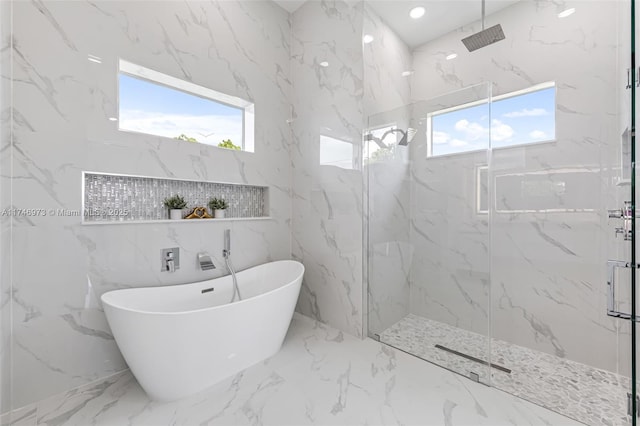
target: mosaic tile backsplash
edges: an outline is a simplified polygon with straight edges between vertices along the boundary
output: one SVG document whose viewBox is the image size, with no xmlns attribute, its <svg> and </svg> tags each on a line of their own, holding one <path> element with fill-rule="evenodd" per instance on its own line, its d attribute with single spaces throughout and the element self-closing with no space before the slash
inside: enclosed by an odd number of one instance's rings
<svg viewBox="0 0 640 426">
<path fill-rule="evenodd" d="M 84 222 L 114 222 L 164 220 L 169 219 L 168 210 L 163 203 L 165 199 L 174 195 L 181 195 L 188 203 L 185 214 L 189 213 L 195 207 L 207 207 L 209 213 L 213 215 L 207 206 L 210 199 L 216 197 L 225 199 L 229 205 L 225 212 L 225 218 L 255 218 L 268 216 L 265 205 L 268 191 L 267 187 L 223 183 L 190 181 L 156 178 L 89 173 L 84 172 Z"/>
</svg>

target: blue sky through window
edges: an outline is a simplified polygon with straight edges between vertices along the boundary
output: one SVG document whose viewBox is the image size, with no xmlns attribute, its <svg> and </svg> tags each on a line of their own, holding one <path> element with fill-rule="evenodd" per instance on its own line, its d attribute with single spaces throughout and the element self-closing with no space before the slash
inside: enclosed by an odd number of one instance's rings
<svg viewBox="0 0 640 426">
<path fill-rule="evenodd" d="M 173 138 L 183 134 L 196 139 L 200 142 L 216 146 L 223 140 L 230 139 L 235 145 L 242 146 L 243 130 L 243 110 L 220 103 L 216 101 L 124 74 L 119 75 L 119 104 L 120 112 L 119 123 L 120 129 Z"/>
<path fill-rule="evenodd" d="M 487 103 L 439 114 L 432 115 L 432 126 L 431 143 L 433 156 L 443 155 L 484 149 L 502 147 L 551 140 L 555 140 L 555 86 L 493 101 L 492 106 Z"/>
</svg>

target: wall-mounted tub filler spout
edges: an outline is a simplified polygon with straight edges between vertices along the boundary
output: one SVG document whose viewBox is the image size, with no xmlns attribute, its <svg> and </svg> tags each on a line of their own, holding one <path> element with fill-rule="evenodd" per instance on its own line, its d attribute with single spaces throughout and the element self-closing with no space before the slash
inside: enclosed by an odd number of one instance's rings
<svg viewBox="0 0 640 426">
<path fill-rule="evenodd" d="M 232 276 L 233 281 L 234 291 L 231 301 L 233 303 L 236 299 L 236 294 L 238 300 L 242 300 L 236 276 L 235 271 L 231 262 L 230 255 L 230 229 L 226 229 L 224 236 L 224 244 L 223 255 L 227 268 Z"/>
<path fill-rule="evenodd" d="M 163 249 L 161 251 L 161 272 L 175 272 L 175 270 L 179 269 L 179 248 L 175 248 Z"/>
<path fill-rule="evenodd" d="M 216 268 L 212 260 L 211 256 L 206 253 L 198 253 L 197 258 L 198 256 L 198 262 L 200 267 L 203 271 L 207 270 L 216 269 Z"/>
</svg>

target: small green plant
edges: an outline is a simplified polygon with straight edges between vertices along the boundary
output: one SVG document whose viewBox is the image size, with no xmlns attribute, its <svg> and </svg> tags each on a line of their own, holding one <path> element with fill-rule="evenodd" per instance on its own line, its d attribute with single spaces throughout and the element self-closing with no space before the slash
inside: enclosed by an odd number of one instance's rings
<svg viewBox="0 0 640 426">
<path fill-rule="evenodd" d="M 208 204 L 209 208 L 213 211 L 218 210 L 224 210 L 228 208 L 229 206 L 227 202 L 223 199 L 214 197 L 210 200 Z"/>
<path fill-rule="evenodd" d="M 192 137 L 190 137 L 184 134 L 180 134 L 180 135 L 174 138 L 174 139 L 191 142 L 198 142 L 198 140 Z"/>
<path fill-rule="evenodd" d="M 187 203 L 184 199 L 184 198 L 178 195 L 174 195 L 174 196 L 166 198 L 163 202 L 165 206 L 169 209 L 173 210 L 176 209 L 181 209 L 179 210 L 186 208 L 187 204 Z"/>
<path fill-rule="evenodd" d="M 226 139 L 228 140 L 223 140 L 222 142 L 218 144 L 218 147 L 235 150 L 241 150 L 241 147 L 234 144 L 233 143 L 230 139 Z"/>
</svg>

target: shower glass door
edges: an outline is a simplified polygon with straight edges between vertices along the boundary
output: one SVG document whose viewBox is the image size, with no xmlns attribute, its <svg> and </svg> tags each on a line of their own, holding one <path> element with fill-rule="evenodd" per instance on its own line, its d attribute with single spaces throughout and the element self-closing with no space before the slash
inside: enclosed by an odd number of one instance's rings
<svg viewBox="0 0 640 426">
<path fill-rule="evenodd" d="M 368 191 L 368 312 L 369 335 L 387 344 L 480 382 L 489 382 L 489 250 L 487 165 L 490 136 L 490 84 L 480 84 L 439 97 L 370 116 L 365 141 L 365 173 Z M 415 135 L 406 147 L 398 143 L 404 131 Z M 399 128 L 402 132 L 389 132 Z"/>
<path fill-rule="evenodd" d="M 631 140 L 631 83 L 627 81 L 630 54 L 630 2 L 582 1 L 564 3 L 561 11 L 551 3 L 523 4 L 510 8 L 512 17 L 530 22 L 530 27 L 510 31 L 511 36 L 521 40 L 519 49 L 536 52 L 537 62 L 546 64 L 544 73 L 520 56 L 518 49 L 508 47 L 491 54 L 495 63 L 517 62 L 522 73 L 544 77 L 547 81 L 497 80 L 491 109 L 492 117 L 511 128 L 511 138 L 492 137 L 489 172 L 491 257 L 491 361 L 506 366 L 510 372 L 491 370 L 491 385 L 589 425 L 628 425 L 633 421 L 627 410 L 634 400 L 631 378 L 634 373 L 631 321 L 624 315 L 632 312 L 634 303 L 631 297 L 635 261 L 631 249 L 631 203 L 633 186 Z M 539 49 L 541 40 L 562 42 Z M 529 32 L 543 24 L 546 34 Z M 577 39 L 591 46 L 587 49 L 577 48 Z"/>
<path fill-rule="evenodd" d="M 365 189 L 367 213 L 368 334 L 381 342 L 589 425 L 633 425 L 637 424 L 636 360 L 636 288 L 635 211 L 635 119 L 637 115 L 638 63 L 632 64 L 634 25 L 631 0 L 557 1 L 507 1 L 489 11 L 487 21 L 501 26 L 507 39 L 471 52 L 462 49 L 461 38 L 479 27 L 477 20 L 465 26 L 453 21 L 447 33 L 426 37 L 415 47 L 394 52 L 408 63 L 402 69 L 410 69 L 405 99 L 429 99 L 369 115 L 365 135 Z M 367 62 L 376 72 L 392 62 L 373 59 Z M 401 136 L 411 130 L 416 134 L 406 147 L 399 144 Z M 377 48 L 381 58 L 392 53 L 373 42 L 364 54 Z M 451 0 L 444 16 L 456 16 L 455 7 L 461 3 Z M 394 7 L 411 4 L 397 0 Z"/>
</svg>

